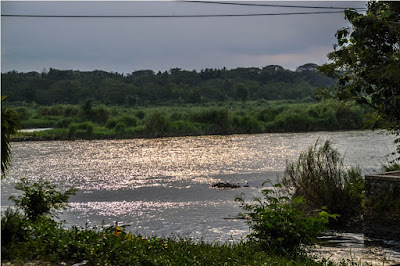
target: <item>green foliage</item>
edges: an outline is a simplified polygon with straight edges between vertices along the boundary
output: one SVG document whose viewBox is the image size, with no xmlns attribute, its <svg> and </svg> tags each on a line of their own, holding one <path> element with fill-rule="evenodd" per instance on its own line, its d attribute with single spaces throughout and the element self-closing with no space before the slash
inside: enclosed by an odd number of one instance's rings
<svg viewBox="0 0 400 266">
<path fill-rule="evenodd" d="M 95 122 L 102 125 L 106 123 L 108 119 L 109 113 L 109 111 L 107 107 L 103 105 L 101 105 L 94 107 L 90 112 L 90 119 Z"/>
<path fill-rule="evenodd" d="M 87 265 L 324 265 L 304 256 L 299 256 L 295 258 L 287 256 L 268 254 L 250 242 L 241 242 L 233 244 L 207 243 L 203 242 L 195 243 L 186 239 L 162 239 L 155 237 L 146 238 L 139 235 L 128 234 L 115 236 L 110 233 L 110 228 L 81 228 L 75 226 L 69 229 L 65 229 L 59 224 L 45 217 L 41 217 L 34 222 L 25 220 L 21 216 L 14 219 L 7 213 L 2 218 L 2 262 L 47 261 L 59 266 L 62 261 L 72 265 L 87 260 Z"/>
<path fill-rule="evenodd" d="M 281 101 L 277 102 L 271 101 L 259 101 L 233 102 L 226 105 L 220 103 L 201 105 L 150 107 L 139 110 L 117 106 L 109 107 L 101 106 L 93 107 L 90 116 L 80 113 L 76 116 L 65 117 L 65 110 L 70 107 L 75 110 L 79 106 L 64 106 L 64 115 L 53 116 L 41 115 L 36 112 L 42 106 L 31 106 L 31 119 L 22 121 L 22 128 L 57 127 L 48 131 L 22 134 L 31 137 L 40 137 L 44 139 L 91 139 L 120 138 L 121 135 L 116 134 L 115 127 L 119 122 L 125 123 L 126 128 L 123 138 L 152 137 L 216 134 L 245 134 L 269 132 L 291 132 L 325 130 L 338 130 L 359 129 L 363 126 L 365 110 L 351 102 L 337 102 L 331 100 L 315 103 L 310 103 Z M 158 113 L 159 121 L 154 124 L 161 127 L 151 129 L 152 125 L 151 120 L 158 120 L 154 116 L 150 117 L 152 113 Z M 69 138 L 67 129 L 74 122 L 77 127 Z M 99 113 L 106 114 L 102 118 L 94 119 L 95 110 L 99 107 Z M 89 121 L 93 127 L 93 135 L 87 130 Z M 136 116 L 144 117 L 142 121 Z"/>
<path fill-rule="evenodd" d="M 56 116 L 63 115 L 64 111 L 64 106 L 62 105 L 54 105 L 50 106 L 43 106 L 39 107 L 38 111 L 38 115 L 39 114 L 43 116 Z"/>
<path fill-rule="evenodd" d="M 11 244 L 28 240 L 29 236 L 27 227 L 29 226 L 29 222 L 25 218 L 24 216 L 20 214 L 17 210 L 15 210 L 8 208 L 2 216 L 1 225 L 1 239 L 2 255 L 7 252 L 3 250 L 8 248 Z"/>
<path fill-rule="evenodd" d="M 246 85 L 242 83 L 239 83 L 235 85 L 235 90 L 237 99 L 242 100 L 243 102 L 247 100 L 249 96 L 249 89 Z"/>
<path fill-rule="evenodd" d="M 73 123 L 69 125 L 68 132 L 68 139 L 74 139 L 76 136 L 76 132 L 78 128 L 77 124 Z"/>
<path fill-rule="evenodd" d="M 253 203 L 246 203 L 242 196 L 235 200 L 240 202 L 243 209 L 248 212 L 249 219 L 248 223 L 252 231 L 248 236 L 250 240 L 255 242 L 265 250 L 269 252 L 280 254 L 298 255 L 304 249 L 304 245 L 311 245 L 315 243 L 317 237 L 326 229 L 325 226 L 328 222 L 330 218 L 336 217 L 321 210 L 316 216 L 305 212 L 301 207 L 305 200 L 300 197 L 291 198 L 283 193 L 280 189 L 282 185 L 276 183 L 272 188 L 264 189 L 262 192 L 265 199 L 255 198 Z"/>
<path fill-rule="evenodd" d="M 46 215 L 50 215 L 55 216 L 54 210 L 65 209 L 70 196 L 76 194 L 76 189 L 71 188 L 64 192 L 61 192 L 56 189 L 56 185 L 50 183 L 50 182 L 42 180 L 42 179 L 37 182 L 33 183 L 28 182 L 27 178 L 23 178 L 16 184 L 16 189 L 24 192 L 24 194 L 18 197 L 11 196 L 10 199 L 14 202 L 16 207 L 22 210 L 28 219 L 34 221 L 40 216 Z"/>
<path fill-rule="evenodd" d="M 78 115 L 80 110 L 79 109 L 77 106 L 67 105 L 64 109 L 64 116 L 67 117 L 76 116 Z"/>
<path fill-rule="evenodd" d="M 302 152 L 296 162 L 287 163 L 282 182 L 288 191 L 292 191 L 294 197 L 302 197 L 306 200 L 305 204 L 307 209 L 317 209 L 321 210 L 325 208 L 332 213 L 339 214 L 338 218 L 330 221 L 330 225 L 345 226 L 360 222 L 362 211 L 364 181 L 358 168 L 353 168 L 346 170 L 343 163 L 343 158 L 336 150 L 332 148 L 330 141 L 327 140 L 324 144 L 319 146 L 318 141 L 305 152 Z"/>
<path fill-rule="evenodd" d="M 141 110 L 136 112 L 135 113 L 136 117 L 137 117 L 141 120 L 143 120 L 145 116 L 145 112 Z"/>
<path fill-rule="evenodd" d="M 124 122 L 118 122 L 115 127 L 114 129 L 117 136 L 121 136 L 125 133 L 126 129 L 126 126 Z"/>
<path fill-rule="evenodd" d="M 118 120 L 122 122 L 127 126 L 130 127 L 134 126 L 132 127 L 134 127 L 138 125 L 138 119 L 134 116 L 125 115 L 123 116 Z"/>
<path fill-rule="evenodd" d="M 90 138 L 94 137 L 93 136 L 94 131 L 94 127 L 93 123 L 87 122 L 86 125 L 86 136 Z"/>
<path fill-rule="evenodd" d="M 64 118 L 62 119 L 57 121 L 55 125 L 56 128 L 68 128 L 73 121 L 73 119 L 71 118 Z"/>
<path fill-rule="evenodd" d="M 17 113 L 18 118 L 21 122 L 21 120 L 26 120 L 30 118 L 31 114 L 28 110 L 27 108 L 23 107 L 19 107 L 15 109 L 16 114 Z"/>
<path fill-rule="evenodd" d="M 331 62 L 320 67 L 321 71 L 338 80 L 336 88 L 321 91 L 322 96 L 335 97 L 341 99 L 354 99 L 357 103 L 371 106 L 377 113 L 376 119 L 384 122 L 386 127 L 396 133 L 400 134 L 400 54 L 399 46 L 400 38 L 399 14 L 400 10 L 400 3 L 395 1 L 369 1 L 367 13 L 359 13 L 354 10 L 345 10 L 345 16 L 352 26 L 338 30 L 336 34 L 338 45 L 328 56 Z M 400 146 L 398 148 L 400 154 Z"/>
<path fill-rule="evenodd" d="M 382 169 L 384 172 L 399 171 L 400 171 L 400 163 L 389 163 L 391 164 L 384 165 L 383 164 Z"/>
<path fill-rule="evenodd" d="M 116 124 L 118 123 L 118 119 L 116 118 L 109 118 L 106 123 L 105 126 L 106 128 L 110 129 L 115 128 Z"/>
<path fill-rule="evenodd" d="M 164 135 L 168 130 L 168 121 L 166 117 L 163 113 L 159 112 L 153 112 L 146 118 L 145 127 L 146 132 L 152 137 L 160 137 Z"/>
<path fill-rule="evenodd" d="M 92 111 L 92 109 L 94 105 L 93 100 L 89 99 L 87 99 L 87 100 L 83 102 L 81 106 L 82 112 L 86 115 L 90 115 Z"/>
<path fill-rule="evenodd" d="M 296 72 L 284 69 L 279 66 L 267 66 L 263 68 L 209 69 L 198 71 L 189 71 L 175 68 L 163 73 L 155 74 L 151 70 L 137 71 L 127 75 L 123 75 L 114 72 L 96 71 L 87 72 L 52 69 L 48 74 L 35 72 L 21 73 L 14 71 L 2 74 L 2 89 L 5 94 L 10 95 L 14 101 L 36 102 L 43 105 L 62 104 L 73 104 L 82 103 L 81 109 L 84 115 L 90 115 L 94 102 L 104 104 L 125 105 L 129 107 L 147 106 L 149 103 L 159 105 L 219 102 L 224 102 L 234 99 L 242 101 L 261 99 L 271 100 L 313 98 L 315 88 L 333 85 L 333 80 L 324 75 L 313 70 Z M 151 72 L 154 74 L 142 74 Z"/>
<path fill-rule="evenodd" d="M 20 125 L 17 115 L 17 113 L 4 107 L 4 100 L 8 98 L 6 96 L 2 96 L 1 101 L 2 105 L 1 110 L 1 169 L 2 175 L 10 165 L 11 157 L 11 135 L 16 134 L 18 129 Z"/>
</svg>

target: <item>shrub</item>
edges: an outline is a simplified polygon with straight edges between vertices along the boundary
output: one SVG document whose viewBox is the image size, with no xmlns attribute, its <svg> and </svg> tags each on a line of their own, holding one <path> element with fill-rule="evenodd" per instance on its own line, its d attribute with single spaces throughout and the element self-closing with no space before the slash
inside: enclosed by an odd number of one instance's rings
<svg viewBox="0 0 400 266">
<path fill-rule="evenodd" d="M 56 191 L 56 185 L 50 183 L 41 179 L 37 182 L 33 183 L 29 183 L 26 178 L 22 178 L 16 185 L 16 189 L 24 192 L 24 194 L 18 197 L 11 196 L 10 199 L 15 203 L 16 207 L 24 211 L 25 216 L 30 220 L 35 221 L 39 216 L 44 215 L 51 215 L 55 217 L 54 210 L 64 209 L 67 205 L 68 200 L 70 196 L 76 194 L 76 189 L 71 188 L 64 192 Z"/>
<path fill-rule="evenodd" d="M 103 105 L 99 105 L 101 106 L 97 106 L 92 109 L 90 114 L 91 118 L 91 120 L 100 124 L 104 124 L 107 122 L 109 114 L 109 111 L 107 107 Z"/>
<path fill-rule="evenodd" d="M 275 116 L 279 114 L 282 110 L 283 109 L 279 109 L 275 108 L 276 109 L 268 108 L 270 109 L 265 109 L 259 112 L 258 116 L 257 114 L 257 119 L 264 122 L 269 122 L 274 120 Z"/>
<path fill-rule="evenodd" d="M 387 164 L 382 166 L 382 171 L 387 172 L 396 171 L 400 171 L 400 163 L 395 162 L 391 162 Z"/>
<path fill-rule="evenodd" d="M 93 123 L 87 122 L 86 125 L 86 131 L 87 137 L 92 138 L 93 136 L 94 131 L 94 127 Z"/>
<path fill-rule="evenodd" d="M 159 112 L 154 112 L 147 117 L 145 124 L 145 129 L 148 134 L 152 137 L 160 137 L 165 135 L 165 134 L 168 130 L 168 121 L 166 117 L 163 113 Z"/>
<path fill-rule="evenodd" d="M 31 115 L 27 109 L 28 108 L 23 107 L 19 107 L 15 109 L 16 112 L 19 120 L 25 120 L 29 119 Z"/>
<path fill-rule="evenodd" d="M 240 202 L 243 209 L 248 212 L 249 219 L 248 223 L 252 231 L 248 236 L 249 239 L 262 247 L 263 249 L 273 253 L 295 255 L 299 254 L 304 248 L 304 245 L 311 245 L 315 243 L 317 237 L 326 229 L 325 226 L 331 217 L 336 217 L 323 211 L 313 215 L 302 210 L 300 206 L 304 203 L 304 199 L 300 197 L 291 198 L 280 190 L 281 185 L 277 184 L 270 188 L 262 191 L 265 200 L 256 197 L 253 204 L 245 202 L 241 196 L 235 200 Z"/>
<path fill-rule="evenodd" d="M 343 162 L 343 157 L 334 149 L 333 149 L 329 140 L 327 140 L 324 145 L 318 146 L 319 142 L 317 141 L 314 146 L 310 147 L 307 152 L 302 152 L 296 162 L 287 163 L 282 182 L 286 189 L 292 191 L 294 197 L 305 197 L 307 208 L 315 209 L 322 209 L 326 207 L 330 212 L 340 215 L 337 220 L 332 220 L 329 225 L 343 226 L 350 225 L 359 222 L 361 218 L 364 183 L 364 181 L 358 168 L 345 169 Z"/>
<path fill-rule="evenodd" d="M 76 132 L 78 128 L 78 125 L 73 123 L 69 125 L 68 132 L 68 138 L 70 139 L 74 139 L 76 136 Z"/>
<path fill-rule="evenodd" d="M 70 118 L 64 118 L 56 122 L 55 127 L 58 128 L 68 128 L 71 123 L 73 120 Z"/>
<path fill-rule="evenodd" d="M 247 134 L 261 132 L 263 131 L 262 124 L 253 117 L 249 115 L 244 115 L 246 116 L 241 117 L 240 122 L 240 127 L 239 131 L 243 133 L 249 133 Z"/>
<path fill-rule="evenodd" d="M 115 127 L 118 122 L 119 121 L 115 118 L 109 118 L 106 123 L 105 127 L 109 129 L 115 128 Z"/>
<path fill-rule="evenodd" d="M 145 112 L 141 110 L 140 110 L 136 112 L 135 115 L 137 117 L 141 120 L 144 119 L 145 115 Z"/>
<path fill-rule="evenodd" d="M 212 110 L 207 110 L 198 112 L 192 114 L 190 120 L 193 122 L 204 123 L 213 125 L 210 133 L 215 134 L 229 134 L 231 130 L 231 126 L 232 120 L 231 113 L 226 109 L 210 109 Z"/>
<path fill-rule="evenodd" d="M 134 127 L 138 125 L 138 119 L 136 117 L 127 115 L 125 115 L 123 116 L 118 120 L 124 123 L 127 127 L 132 127 L 132 126 Z"/>
<path fill-rule="evenodd" d="M 88 127 L 93 127 L 93 123 L 88 121 L 86 122 L 85 122 L 77 124 L 77 128 L 83 130 L 87 130 Z"/>
<path fill-rule="evenodd" d="M 126 126 L 124 122 L 118 122 L 115 127 L 114 130 L 115 130 L 115 134 L 118 136 L 122 136 L 125 132 L 126 128 Z"/>
<path fill-rule="evenodd" d="M 4 248 L 11 244 L 15 242 L 25 241 L 28 237 L 27 229 L 26 228 L 28 223 L 24 216 L 23 216 L 16 210 L 8 208 L 2 216 L 1 225 L 1 236 L 2 256 L 4 251 Z"/>
<path fill-rule="evenodd" d="M 72 116 L 76 116 L 78 115 L 80 110 L 79 109 L 78 107 L 69 105 L 64 108 L 64 116 L 67 117 Z"/>
<path fill-rule="evenodd" d="M 38 112 L 40 115 L 49 116 L 53 116 L 62 115 L 64 112 L 64 106 L 62 105 L 53 105 L 51 106 L 43 106 L 39 107 Z"/>
</svg>

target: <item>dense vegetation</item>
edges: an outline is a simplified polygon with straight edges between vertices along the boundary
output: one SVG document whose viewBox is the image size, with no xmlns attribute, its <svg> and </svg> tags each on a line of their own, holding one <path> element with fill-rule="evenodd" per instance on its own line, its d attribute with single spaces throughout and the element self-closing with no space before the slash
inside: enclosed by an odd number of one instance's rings
<svg viewBox="0 0 400 266">
<path fill-rule="evenodd" d="M 2 101 L 5 101 L 7 97 L 2 95 L 1 100 L 1 156 L 1 170 L 2 178 L 6 169 L 10 166 L 11 156 L 11 150 L 10 141 L 13 134 L 16 134 L 19 127 L 19 122 L 17 114 L 12 110 L 6 109 Z"/>
<path fill-rule="evenodd" d="M 198 135 L 213 134 L 231 134 L 275 132 L 295 132 L 325 130 L 349 130 L 362 128 L 365 121 L 365 110 L 351 103 L 329 101 L 321 102 L 308 102 L 272 101 L 258 100 L 260 101 L 236 102 L 231 102 L 224 104 L 213 103 L 200 105 L 170 106 L 129 108 L 118 106 L 95 105 L 89 101 L 81 105 L 63 105 L 41 106 L 33 104 L 20 105 L 9 108 L 16 112 L 22 123 L 22 128 L 44 128 L 49 127 L 54 129 L 47 131 L 22 134 L 50 139 L 80 139 L 129 138 Z"/>
<path fill-rule="evenodd" d="M 302 152 L 296 162 L 287 163 L 282 182 L 287 191 L 291 192 L 293 197 L 302 197 L 306 200 L 304 206 L 307 210 L 325 210 L 338 215 L 334 219 L 330 219 L 330 226 L 338 228 L 349 226 L 361 225 L 363 210 L 364 186 L 364 181 L 359 168 L 355 167 L 347 169 L 344 165 L 344 159 L 337 150 L 333 148 L 329 140 L 320 145 L 318 141 L 306 151 Z"/>
<path fill-rule="evenodd" d="M 293 71 L 284 69 L 280 66 L 273 65 L 262 68 L 210 69 L 201 70 L 200 72 L 183 70 L 179 68 L 174 68 L 169 71 L 155 73 L 151 70 L 140 70 L 126 75 L 112 72 L 98 71 L 85 72 L 81 71 L 49 69 L 50 71 L 22 73 L 14 71 L 2 74 L 2 94 L 10 96 L 10 101 L 16 101 L 29 103 L 34 102 L 42 105 L 65 104 L 80 104 L 89 99 L 103 104 L 124 105 L 130 107 L 139 106 L 192 103 L 219 102 L 231 100 L 238 100 L 242 101 L 259 99 L 272 100 L 314 98 L 314 92 L 316 88 L 330 86 L 334 83 L 332 79 L 323 74 L 317 73 L 315 64 L 306 64 Z"/>
<path fill-rule="evenodd" d="M 345 18 L 349 21 L 350 26 L 338 30 L 336 34 L 338 44 L 328 56 L 330 63 L 318 68 L 323 72 L 339 81 L 334 88 L 323 90 L 325 96 L 348 100 L 352 99 L 362 105 L 367 105 L 375 110 L 375 120 L 380 122 L 383 126 L 399 136 L 400 132 L 400 30 L 399 18 L 400 10 L 400 2 L 394 1 L 370 1 L 366 12 L 358 12 L 354 10 L 345 10 Z M 400 154 L 400 137 L 396 141 L 398 154 Z M 400 156 L 396 159 L 400 161 Z"/>
</svg>

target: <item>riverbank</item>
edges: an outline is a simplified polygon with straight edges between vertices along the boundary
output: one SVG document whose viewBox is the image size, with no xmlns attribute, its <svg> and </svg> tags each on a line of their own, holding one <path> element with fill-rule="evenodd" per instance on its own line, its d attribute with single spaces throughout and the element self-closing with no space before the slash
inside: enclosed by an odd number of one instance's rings
<svg viewBox="0 0 400 266">
<path fill-rule="evenodd" d="M 110 106 L 100 105 L 92 107 L 88 110 L 83 110 L 81 106 L 73 105 L 33 106 L 34 105 L 17 106 L 10 108 L 16 111 L 21 121 L 22 128 L 53 128 L 45 131 L 21 132 L 13 137 L 13 141 L 38 140 L 110 139 L 123 139 L 217 135 L 294 132 L 353 130 L 362 129 L 365 125 L 365 115 L 367 111 L 349 102 L 348 103 L 329 101 L 322 102 L 260 101 L 247 102 L 213 103 L 201 105 L 169 106 L 140 107 L 130 108 L 119 106 Z"/>
<path fill-rule="evenodd" d="M 300 256 L 295 257 L 269 254 L 250 242 L 243 242 L 235 244 L 221 244 L 217 243 L 211 244 L 202 242 L 195 243 L 188 239 L 159 238 L 155 237 L 146 238 L 138 235 L 114 234 L 108 229 L 101 230 L 72 228 L 68 230 L 47 224 L 42 224 L 40 228 L 33 226 L 36 232 L 24 241 L 16 240 L 12 243 L 2 247 L 2 265 L 19 265 L 34 261 L 35 265 L 41 265 L 45 262 L 49 265 L 72 265 L 76 263 L 83 265 L 176 265 L 296 265 L 326 265 L 321 262 L 317 262 L 310 257 Z"/>
</svg>

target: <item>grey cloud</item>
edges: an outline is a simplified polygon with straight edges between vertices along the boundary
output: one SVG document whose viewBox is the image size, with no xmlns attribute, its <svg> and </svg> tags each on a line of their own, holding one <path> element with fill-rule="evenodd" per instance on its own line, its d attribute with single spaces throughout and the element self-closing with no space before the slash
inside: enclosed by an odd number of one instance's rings
<svg viewBox="0 0 400 266">
<path fill-rule="evenodd" d="M 335 41 L 334 33 L 340 28 L 347 25 L 343 14 L 328 14 L 325 15 L 234 18 L 141 19 L 107 18 L 101 19 L 77 18 L 73 19 L 61 18 L 2 18 L 2 71 L 16 70 L 23 71 L 40 70 L 45 67 L 67 68 L 87 70 L 96 69 L 124 72 L 141 69 L 165 70 L 176 66 L 191 69 L 199 69 L 207 67 L 236 67 L 262 61 L 262 57 L 277 60 L 277 55 L 290 54 L 300 55 L 292 58 L 295 62 L 286 65 L 307 63 L 298 61 L 308 56 L 315 57 L 316 53 L 312 54 L 311 47 L 330 47 Z M 249 13 L 274 12 L 269 9 L 228 7 L 203 5 L 177 2 L 2 2 L 2 13 L 57 14 L 105 14 L 109 15 L 128 14 L 211 14 L 251 12 Z M 354 6 L 355 2 L 294 2 L 298 5 L 302 4 Z M 238 57 L 248 61 L 238 62 Z M 320 57 L 314 61 L 322 61 Z M 359 1 L 358 6 L 363 6 Z"/>
</svg>

